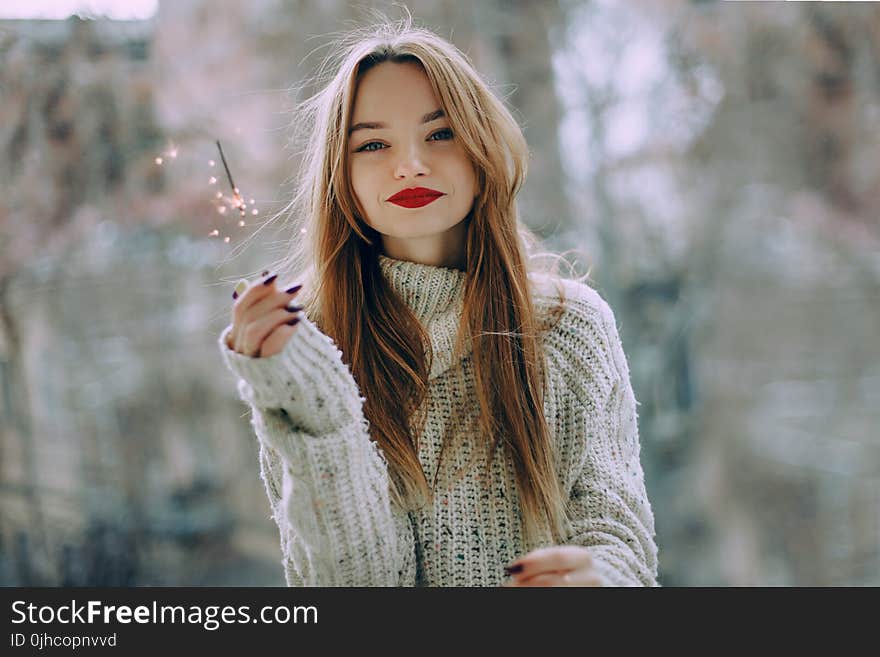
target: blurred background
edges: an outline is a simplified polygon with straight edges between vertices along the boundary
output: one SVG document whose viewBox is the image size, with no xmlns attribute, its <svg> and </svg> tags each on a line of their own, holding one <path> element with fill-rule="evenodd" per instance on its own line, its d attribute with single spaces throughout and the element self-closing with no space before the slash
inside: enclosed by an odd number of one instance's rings
<svg viewBox="0 0 880 657">
<path fill-rule="evenodd" d="M 656 520 L 661 584 L 668 586 L 880 586 L 880 3 L 747 3 L 671 0 L 474 0 L 408 1 L 414 19 L 461 47 L 516 112 L 532 149 L 529 179 L 519 201 L 524 220 L 557 251 L 573 248 L 616 314 L 640 408 L 642 459 Z M 400 18 L 400 3 L 321 0 L 3 1 L 0 13 L 0 585 L 284 585 L 278 536 L 259 475 L 256 439 L 215 342 L 229 319 L 232 285 L 278 257 L 286 235 L 267 219 L 283 208 L 298 167 L 295 150 L 288 145 L 290 106 L 316 90 L 307 83 L 337 32 L 370 20 L 369 8 Z M 236 183 L 251 202 L 245 217 L 216 196 L 230 192 L 214 143 L 220 139 Z"/>
</svg>

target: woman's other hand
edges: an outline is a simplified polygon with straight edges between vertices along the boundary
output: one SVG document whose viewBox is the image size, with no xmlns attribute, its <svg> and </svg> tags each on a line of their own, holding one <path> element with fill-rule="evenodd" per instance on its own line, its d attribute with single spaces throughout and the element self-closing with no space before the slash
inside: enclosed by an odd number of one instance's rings
<svg viewBox="0 0 880 657">
<path fill-rule="evenodd" d="M 502 585 L 508 587 L 554 587 L 558 586 L 579 587 L 595 587 L 602 586 L 599 576 L 593 567 L 593 561 L 588 549 L 579 546 L 565 545 L 537 549 L 518 559 L 505 569 L 512 579 Z"/>
</svg>

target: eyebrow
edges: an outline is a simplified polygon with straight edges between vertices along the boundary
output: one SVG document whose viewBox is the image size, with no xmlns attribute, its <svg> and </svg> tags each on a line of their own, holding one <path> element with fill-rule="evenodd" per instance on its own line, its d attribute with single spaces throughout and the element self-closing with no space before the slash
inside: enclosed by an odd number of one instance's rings
<svg viewBox="0 0 880 657">
<path fill-rule="evenodd" d="M 375 130 L 376 129 L 387 129 L 387 124 L 380 122 L 360 122 L 350 127 L 348 132 L 349 136 L 354 132 L 358 130 L 367 129 Z M 425 124 L 446 116 L 444 110 L 441 108 L 425 114 L 421 119 L 421 124 Z"/>
</svg>

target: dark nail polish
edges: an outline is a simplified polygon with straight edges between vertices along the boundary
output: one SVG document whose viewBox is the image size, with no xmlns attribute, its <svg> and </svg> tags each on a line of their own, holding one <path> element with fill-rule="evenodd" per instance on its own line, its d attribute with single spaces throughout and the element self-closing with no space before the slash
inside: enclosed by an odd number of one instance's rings
<svg viewBox="0 0 880 657">
<path fill-rule="evenodd" d="M 301 289 L 302 288 L 302 284 L 298 284 L 286 290 L 286 294 L 291 294 Z"/>
<path fill-rule="evenodd" d="M 517 564 L 512 566 L 508 566 L 504 568 L 505 573 L 508 575 L 521 572 L 523 569 L 523 564 Z"/>
<path fill-rule="evenodd" d="M 303 306 L 295 305 L 291 306 L 289 306 L 285 308 L 288 312 L 298 312 L 302 310 L 303 310 Z"/>
<path fill-rule="evenodd" d="M 285 323 L 288 325 L 295 325 L 300 321 L 300 317 L 295 317 Z"/>
<path fill-rule="evenodd" d="M 277 278 L 277 274 L 275 274 L 263 281 L 263 285 L 269 285 Z"/>
<path fill-rule="evenodd" d="M 238 298 L 238 294 L 235 290 L 234 292 L 233 290 L 232 297 L 234 300 Z"/>
</svg>

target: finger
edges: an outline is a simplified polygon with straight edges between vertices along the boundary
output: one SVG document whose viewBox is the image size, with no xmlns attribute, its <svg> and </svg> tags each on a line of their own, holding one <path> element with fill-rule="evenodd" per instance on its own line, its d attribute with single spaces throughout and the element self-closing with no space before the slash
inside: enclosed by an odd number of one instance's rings
<svg viewBox="0 0 880 657">
<path fill-rule="evenodd" d="M 240 279 L 236 285 L 233 292 L 232 296 L 234 300 L 243 294 L 245 290 L 247 290 L 249 286 L 249 282 L 245 279 Z"/>
<path fill-rule="evenodd" d="M 564 579 L 564 573 L 554 572 L 552 573 L 543 573 L 517 582 L 517 587 L 551 587 L 568 586 L 567 580 Z"/>
<path fill-rule="evenodd" d="M 232 327 L 227 337 L 226 343 L 228 348 L 234 350 L 238 332 L 238 325 L 235 323 L 233 314 Z M 248 288 L 249 284 L 247 279 L 240 279 L 237 283 L 233 291 L 232 296 L 233 300 L 238 299 Z"/>
<path fill-rule="evenodd" d="M 519 584 L 527 582 L 535 577 L 557 575 L 561 577 L 565 576 L 566 578 L 570 578 L 571 571 L 559 570 L 545 570 L 547 571 L 533 572 L 532 574 L 524 576 L 520 574 L 515 574 L 511 575 L 511 580 Z"/>
<path fill-rule="evenodd" d="M 260 352 L 260 357 L 269 357 L 281 352 L 293 334 L 299 327 L 299 317 L 293 317 L 293 318 L 275 328 L 268 336 L 261 345 Z M 295 321 L 297 322 L 292 325 L 289 323 Z"/>
<path fill-rule="evenodd" d="M 257 303 L 266 297 L 276 292 L 274 285 L 277 275 L 273 274 L 258 281 L 251 283 L 245 291 L 238 298 L 233 305 L 233 313 L 234 323 L 244 324 L 245 322 L 247 311 Z"/>
<path fill-rule="evenodd" d="M 280 325 L 292 320 L 299 311 L 293 312 L 286 308 L 280 308 L 243 327 L 241 337 L 241 352 L 252 357 L 259 357 L 262 344 L 271 332 Z"/>
<path fill-rule="evenodd" d="M 529 578 L 524 582 L 517 585 L 522 586 L 532 586 L 537 585 L 534 580 L 538 578 L 548 578 L 557 577 L 558 581 L 549 586 L 574 587 L 601 587 L 602 583 L 596 571 L 590 568 L 586 569 L 552 573 L 543 573 L 533 578 Z"/>
<path fill-rule="evenodd" d="M 277 309 L 282 309 L 289 306 L 294 307 L 299 307 L 292 303 L 292 299 L 295 298 L 299 286 L 295 286 L 289 289 L 295 291 L 291 293 L 287 291 L 276 291 L 267 295 L 244 312 L 243 316 L 243 321 L 253 321 L 266 315 Z"/>
<path fill-rule="evenodd" d="M 252 284 L 245 279 L 240 279 L 233 293 L 234 304 L 232 310 L 232 329 L 229 337 L 233 350 L 243 354 L 244 349 L 242 343 L 242 327 L 248 323 L 249 318 L 246 313 L 259 299 L 269 293 L 261 284 L 262 280 Z"/>
<path fill-rule="evenodd" d="M 249 288 L 250 284 L 246 278 L 241 278 L 237 283 L 232 294 L 233 301 L 240 296 Z M 270 271 L 266 270 L 261 273 L 261 278 L 265 279 L 269 274 Z"/>
<path fill-rule="evenodd" d="M 510 572 L 517 574 L 520 578 L 529 577 L 543 572 L 554 571 L 566 571 L 589 567 L 592 565 L 592 559 L 587 549 L 580 546 L 565 545 L 563 546 L 552 546 L 535 550 L 517 560 L 506 569 Z"/>
</svg>

